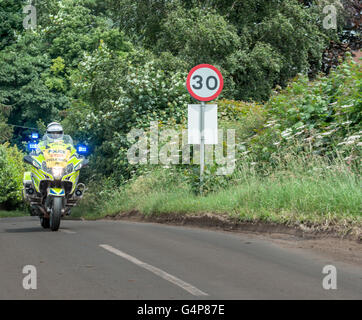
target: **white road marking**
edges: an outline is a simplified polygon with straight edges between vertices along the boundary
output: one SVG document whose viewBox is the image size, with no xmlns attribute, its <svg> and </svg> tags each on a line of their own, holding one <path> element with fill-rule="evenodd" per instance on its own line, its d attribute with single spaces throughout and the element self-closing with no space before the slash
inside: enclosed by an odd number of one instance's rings
<svg viewBox="0 0 362 320">
<path fill-rule="evenodd" d="M 102 244 L 99 246 L 108 251 L 126 259 L 131 262 L 151 272 L 172 283 L 178 286 L 195 296 L 208 296 L 208 294 L 174 276 L 158 268 L 141 261 L 136 258 L 110 246 L 105 244 Z"/>
<path fill-rule="evenodd" d="M 60 229 L 60 233 L 61 232 L 69 234 L 76 234 L 76 232 L 64 229 Z"/>
</svg>

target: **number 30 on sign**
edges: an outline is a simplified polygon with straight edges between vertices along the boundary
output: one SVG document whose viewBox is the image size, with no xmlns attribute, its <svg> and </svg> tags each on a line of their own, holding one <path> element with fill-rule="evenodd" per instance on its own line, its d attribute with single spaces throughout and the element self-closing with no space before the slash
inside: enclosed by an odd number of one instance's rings
<svg viewBox="0 0 362 320">
<path fill-rule="evenodd" d="M 209 101 L 213 100 L 220 95 L 222 91 L 224 82 L 223 83 L 223 78 L 219 70 L 213 66 L 208 64 L 200 64 L 192 69 L 189 74 L 187 78 L 187 88 L 192 97 L 200 101 Z"/>
</svg>

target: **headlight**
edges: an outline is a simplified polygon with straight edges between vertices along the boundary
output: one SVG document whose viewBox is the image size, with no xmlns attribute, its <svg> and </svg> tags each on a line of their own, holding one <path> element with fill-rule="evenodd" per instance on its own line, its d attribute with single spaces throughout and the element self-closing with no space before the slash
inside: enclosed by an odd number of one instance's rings
<svg viewBox="0 0 362 320">
<path fill-rule="evenodd" d="M 64 172 L 64 168 L 60 168 L 57 167 L 53 168 L 52 169 L 52 175 L 54 178 L 54 179 L 58 180 L 62 178 Z"/>
</svg>

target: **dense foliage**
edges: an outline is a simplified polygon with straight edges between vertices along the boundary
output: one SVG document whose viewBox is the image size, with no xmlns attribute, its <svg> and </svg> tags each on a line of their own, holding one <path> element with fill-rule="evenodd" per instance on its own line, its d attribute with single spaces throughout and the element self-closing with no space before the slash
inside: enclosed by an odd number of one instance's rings
<svg viewBox="0 0 362 320">
<path fill-rule="evenodd" d="M 1 208 L 10 209 L 15 207 L 20 204 L 21 200 L 22 181 L 23 175 L 24 170 L 22 162 L 23 154 L 15 147 L 10 147 L 8 143 L 0 145 L 0 204 Z"/>
<path fill-rule="evenodd" d="M 272 88 L 277 84 L 284 85 L 288 79 L 303 71 L 308 71 L 311 67 L 320 68 L 322 53 L 327 43 L 327 37 L 321 26 L 321 12 L 312 8 L 303 8 L 298 1 L 290 0 L 249 0 L 240 2 L 230 1 L 209 1 L 205 2 L 193 1 L 186 2 L 174 1 L 154 1 L 142 0 L 137 2 L 125 0 L 121 4 L 127 9 L 122 11 L 120 22 L 129 35 L 141 35 L 138 39 L 142 44 L 156 53 L 169 52 L 175 57 L 186 62 L 188 68 L 205 61 L 220 66 L 229 77 L 227 97 L 244 100 L 267 100 Z"/>
<path fill-rule="evenodd" d="M 61 111 L 78 103 L 77 90 L 73 90 L 71 79 L 82 71 L 80 62 L 88 56 L 96 55 L 101 42 L 105 44 L 113 58 L 101 63 L 104 70 L 115 70 L 119 73 L 120 62 L 115 66 L 115 61 L 123 57 L 123 53 L 132 51 L 140 54 L 144 59 L 139 59 L 137 54 L 122 62 L 141 68 L 150 61 L 155 61 L 155 67 L 162 72 L 186 72 L 197 63 L 204 62 L 215 64 L 222 69 L 226 80 L 224 96 L 228 98 L 247 100 L 267 100 L 273 87 L 278 84 L 283 86 L 299 72 L 320 69 L 323 51 L 328 44 L 328 39 L 335 38 L 337 32 L 323 30 L 321 8 L 306 7 L 296 0 L 279 1 L 275 0 L 250 0 L 237 3 L 233 1 L 177 1 L 151 0 L 130 1 L 126 0 L 81 0 L 43 1 L 36 3 L 38 27 L 33 31 L 22 29 L 22 22 L 26 15 L 21 12 L 27 1 L 16 2 L 1 0 L 0 14 L 4 19 L 1 24 L 2 42 L 0 49 L 0 103 L 12 108 L 9 119 L 11 123 L 23 126 L 35 127 L 39 119 L 46 123 L 51 120 L 62 120 L 65 115 Z M 111 96 L 119 90 L 119 81 L 108 82 L 102 94 Z M 97 95 L 92 96 L 96 99 L 86 105 L 93 110 L 97 106 Z M 98 76 L 98 84 L 109 81 Z M 21 130 L 15 130 L 15 137 L 20 134 Z"/>
<path fill-rule="evenodd" d="M 360 128 L 360 68 L 349 62 L 326 78 L 318 75 L 319 71 L 328 71 L 333 64 L 323 65 L 331 40 L 335 44 L 346 38 L 345 25 L 342 7 L 338 7 L 338 29 L 323 29 L 323 7 L 328 1 L 270 0 L 246 0 L 242 1 L 222 0 L 201 1 L 133 0 L 58 0 L 36 1 L 37 27 L 33 30 L 24 30 L 23 25 L 25 1 L 0 0 L 0 144 L 9 141 L 21 148 L 34 127 L 43 132 L 46 122 L 62 121 L 68 134 L 91 147 L 91 165 L 87 178 L 109 176 L 118 183 L 129 179 L 135 171 L 142 171 L 128 163 L 126 155 L 130 144 L 126 137 L 132 128 L 148 129 L 151 121 L 157 120 L 162 128 L 185 129 L 187 104 L 193 102 L 185 87 L 185 78 L 190 68 L 199 63 L 210 63 L 220 68 L 225 78 L 225 87 L 219 104 L 221 113 L 220 124 L 222 128 L 236 128 L 239 154 L 259 163 L 273 163 L 273 158 L 285 144 L 287 149 L 291 136 L 306 139 L 317 153 L 334 158 L 336 148 L 355 160 Z M 224 185 L 232 178 L 210 178 L 211 183 Z M 195 172 L 186 168 L 187 178 L 191 181 L 197 181 Z M 216 167 L 207 167 L 207 174 L 213 175 Z M 318 78 L 310 85 L 308 76 Z M 347 36 L 353 37 L 352 30 Z"/>
<path fill-rule="evenodd" d="M 327 77 L 320 76 L 311 83 L 304 75 L 300 75 L 283 90 L 274 94 L 266 105 L 269 114 L 267 124 L 259 135 L 252 137 L 250 144 L 258 155 L 259 159 L 263 158 L 268 161 L 273 154 L 280 153 L 283 148 L 293 145 L 298 147 L 300 152 L 306 151 L 332 159 L 338 154 L 343 156 L 347 162 L 358 167 L 360 166 L 362 127 L 362 74 L 361 65 L 349 58 Z M 269 138 L 263 143 L 261 139 Z"/>
</svg>

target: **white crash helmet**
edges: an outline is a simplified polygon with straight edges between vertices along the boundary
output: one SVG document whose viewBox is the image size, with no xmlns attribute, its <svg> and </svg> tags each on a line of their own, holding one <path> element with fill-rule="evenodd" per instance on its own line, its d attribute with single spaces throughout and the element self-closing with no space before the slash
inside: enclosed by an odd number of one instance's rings
<svg viewBox="0 0 362 320">
<path fill-rule="evenodd" d="M 47 136 L 51 139 L 55 140 L 59 140 L 63 139 L 64 133 L 63 128 L 60 124 L 56 122 L 51 122 L 47 127 Z"/>
</svg>

